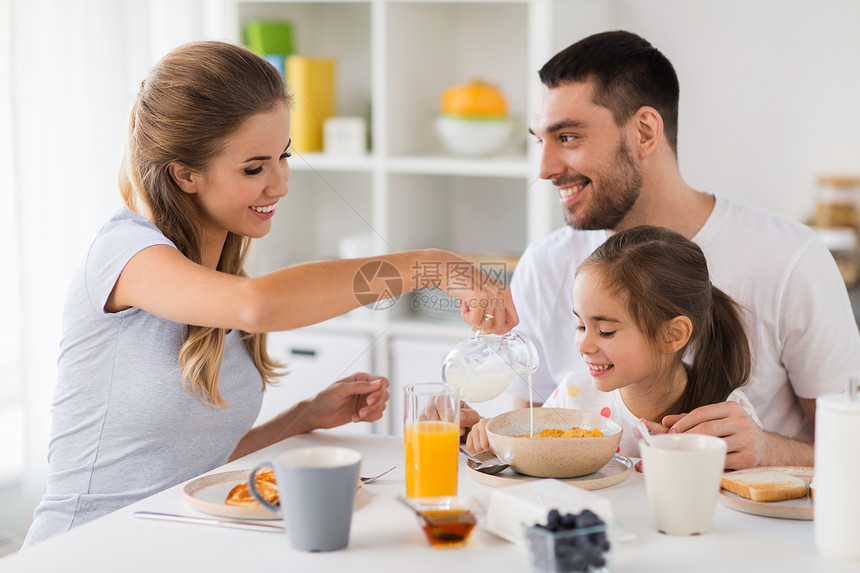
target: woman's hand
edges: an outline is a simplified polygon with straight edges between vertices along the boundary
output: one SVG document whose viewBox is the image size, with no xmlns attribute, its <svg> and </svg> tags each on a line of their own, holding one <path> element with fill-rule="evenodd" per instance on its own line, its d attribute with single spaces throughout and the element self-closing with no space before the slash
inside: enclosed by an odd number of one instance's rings
<svg viewBox="0 0 860 573">
<path fill-rule="evenodd" d="M 308 410 L 309 422 L 315 427 L 321 429 L 333 428 L 351 422 L 372 422 L 381 418 L 386 407 L 389 396 L 389 382 L 387 378 L 366 373 L 356 373 L 348 377 L 337 381 L 317 394 L 309 403 Z"/>
<path fill-rule="evenodd" d="M 445 263 L 445 273 L 439 286 L 443 291 L 459 300 L 461 315 L 466 322 L 485 333 L 492 334 L 503 334 L 515 327 L 519 321 L 512 299 L 510 288 L 502 281 L 492 277 L 464 259 L 450 255 L 454 259 Z"/>
<path fill-rule="evenodd" d="M 351 422 L 370 422 L 380 419 L 385 409 L 389 396 L 389 382 L 387 378 L 365 373 L 356 373 L 332 384 L 312 398 L 300 401 L 266 422 L 251 429 L 239 442 L 229 457 L 231 461 L 289 437 L 319 429 L 333 428 Z"/>
</svg>

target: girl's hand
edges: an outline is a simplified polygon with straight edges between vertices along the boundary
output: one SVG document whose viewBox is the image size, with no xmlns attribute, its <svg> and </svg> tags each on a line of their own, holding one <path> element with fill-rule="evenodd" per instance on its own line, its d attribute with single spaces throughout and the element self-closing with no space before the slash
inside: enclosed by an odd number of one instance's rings
<svg viewBox="0 0 860 573">
<path fill-rule="evenodd" d="M 652 434 L 661 434 L 669 432 L 670 425 L 664 425 L 667 419 L 671 417 L 679 419 L 684 416 L 682 415 L 664 417 L 663 421 L 664 423 L 655 422 L 640 418 L 640 419 Z M 634 427 L 633 430 L 633 434 L 636 439 L 641 439 L 642 437 L 638 429 Z"/>
<path fill-rule="evenodd" d="M 466 402 L 462 401 L 460 403 L 460 434 L 461 442 L 467 441 L 467 436 L 471 428 L 483 418 L 470 406 Z"/>
<path fill-rule="evenodd" d="M 371 422 L 381 418 L 389 398 L 389 382 L 387 378 L 366 373 L 356 373 L 351 376 L 339 380 L 320 392 L 310 401 L 308 414 L 311 418 L 310 422 L 317 428 L 325 429 L 332 428 L 351 422 Z"/>
<path fill-rule="evenodd" d="M 492 451 L 489 444 L 486 430 L 486 426 L 489 421 L 489 418 L 481 418 L 478 422 L 474 424 L 468 434 L 465 445 L 465 448 L 473 454 L 473 455 L 484 451 Z"/>
<path fill-rule="evenodd" d="M 669 427 L 661 423 L 650 421 L 640 417 L 640 421 L 644 423 L 648 430 L 653 434 L 659 434 L 668 433 Z M 643 471 L 643 466 L 641 458 L 639 461 L 635 463 L 634 467 L 636 471 L 642 473 Z M 643 438 L 638 428 L 634 427 L 632 431 L 633 436 L 638 440 Z M 679 415 L 678 419 L 684 415 Z M 663 419 L 665 421 L 668 416 Z"/>
<path fill-rule="evenodd" d="M 685 413 L 683 414 L 677 414 L 669 415 L 665 416 L 662 420 L 662 425 L 666 427 L 667 429 L 671 428 L 687 414 Z"/>
</svg>

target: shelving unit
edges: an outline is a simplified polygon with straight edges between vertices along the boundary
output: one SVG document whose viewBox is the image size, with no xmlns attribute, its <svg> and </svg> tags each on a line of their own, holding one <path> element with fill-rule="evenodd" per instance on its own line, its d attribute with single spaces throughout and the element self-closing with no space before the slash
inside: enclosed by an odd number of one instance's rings
<svg viewBox="0 0 860 573">
<path fill-rule="evenodd" d="M 554 190 L 538 176 L 539 150 L 525 133 L 539 84 L 536 71 L 554 53 L 576 39 L 579 17 L 598 22 L 607 18 L 612 5 L 581 0 L 440 1 L 436 0 L 274 1 L 211 0 L 207 25 L 212 37 L 240 43 L 244 23 L 256 19 L 289 20 L 293 26 L 296 53 L 336 58 L 337 64 L 337 114 L 366 117 L 372 140 L 367 156 L 341 157 L 317 153 L 296 153 L 291 159 L 290 193 L 279 209 L 269 236 L 256 242 L 253 271 L 261 273 L 299 262 L 338 257 L 342 239 L 369 237 L 366 256 L 433 246 L 460 252 L 503 257 L 518 256 L 527 244 L 563 224 Z M 306 329 L 322 345 L 328 332 L 334 344 L 343 344 L 343 336 L 354 336 L 372 346 L 372 371 L 392 377 L 392 401 L 399 403 L 402 385 L 439 377 L 444 350 L 470 334 L 469 326 L 458 320 L 430 320 L 415 315 L 406 296 L 388 311 L 360 310 Z M 510 115 L 518 121 L 517 134 L 506 148 L 491 157 L 467 158 L 454 156 L 443 149 L 433 127 L 442 90 L 479 77 L 497 86 L 506 95 Z M 424 340 L 425 360 L 405 362 L 392 354 L 402 347 L 419 354 Z M 385 433 L 399 427 L 388 416 L 375 429 Z"/>
</svg>

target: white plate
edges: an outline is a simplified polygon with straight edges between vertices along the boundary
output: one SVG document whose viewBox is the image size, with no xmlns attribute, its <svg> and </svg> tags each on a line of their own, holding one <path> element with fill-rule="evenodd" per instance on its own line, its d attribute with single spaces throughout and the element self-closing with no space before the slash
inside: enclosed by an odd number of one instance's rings
<svg viewBox="0 0 860 573">
<path fill-rule="evenodd" d="M 189 505 L 195 509 L 211 515 L 236 519 L 247 519 L 274 520 L 281 519 L 280 516 L 261 506 L 257 507 L 236 506 L 226 504 L 225 499 L 232 488 L 241 483 L 246 482 L 250 473 L 249 470 L 237 470 L 202 476 L 187 483 L 183 488 L 183 496 Z M 358 502 L 364 484 L 359 480 L 356 495 L 356 510 L 361 506 Z"/>
<path fill-rule="evenodd" d="M 769 517 L 775 517 L 800 520 L 813 520 L 813 501 L 809 495 L 791 500 L 772 502 L 761 502 L 750 500 L 721 488 L 718 499 L 724 505 L 735 510 L 751 514 Z M 814 468 L 793 466 L 785 467 L 770 466 L 733 471 L 724 475 L 729 475 L 767 471 L 777 471 L 802 478 L 806 482 L 807 486 L 814 473 Z"/>
<path fill-rule="evenodd" d="M 587 475 L 571 478 L 557 478 L 563 482 L 568 483 L 587 490 L 593 490 L 605 488 L 625 481 L 633 471 L 633 462 L 621 454 L 614 454 L 610 461 L 599 470 Z M 509 468 L 495 475 L 490 475 L 479 472 L 474 469 L 477 464 L 467 459 L 465 463 L 472 478 L 480 483 L 494 487 L 503 487 L 519 483 L 548 478 L 542 478 L 521 474 Z M 488 452 L 483 452 L 475 456 L 479 461 L 493 456 Z"/>
<path fill-rule="evenodd" d="M 250 507 L 229 505 L 225 503 L 227 495 L 234 486 L 247 481 L 250 470 L 236 470 L 202 476 L 191 481 L 183 487 L 183 497 L 193 508 L 205 513 L 222 517 L 241 519 L 258 519 L 271 520 L 280 519 L 280 516 L 263 507 Z"/>
</svg>

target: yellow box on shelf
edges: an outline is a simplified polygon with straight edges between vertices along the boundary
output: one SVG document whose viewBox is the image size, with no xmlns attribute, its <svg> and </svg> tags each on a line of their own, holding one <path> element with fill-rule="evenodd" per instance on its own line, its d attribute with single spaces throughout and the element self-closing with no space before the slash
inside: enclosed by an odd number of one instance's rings
<svg viewBox="0 0 860 573">
<path fill-rule="evenodd" d="M 292 55 L 286 59 L 286 79 L 288 87 L 294 95 L 295 100 L 291 115 L 290 135 L 293 149 L 299 152 L 317 152 L 323 150 L 323 124 L 326 119 L 335 115 L 336 109 L 335 72 L 336 62 L 333 58 Z"/>
</svg>

